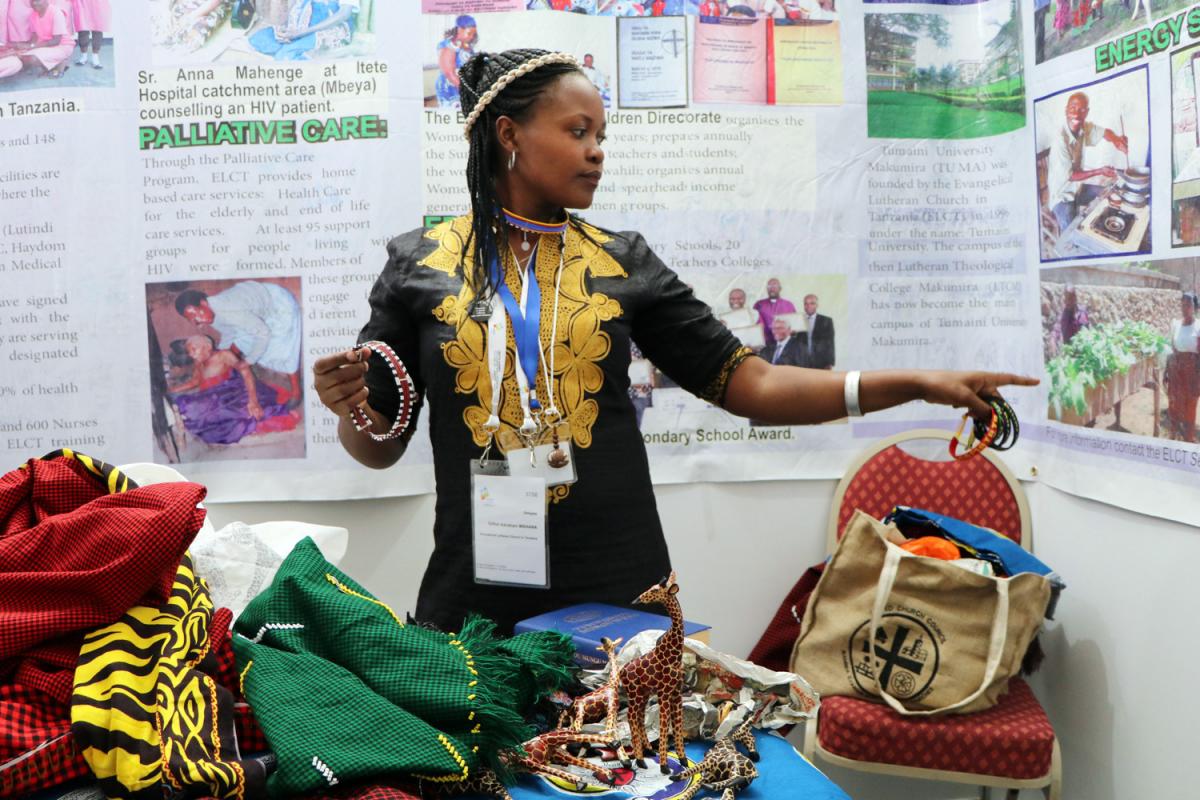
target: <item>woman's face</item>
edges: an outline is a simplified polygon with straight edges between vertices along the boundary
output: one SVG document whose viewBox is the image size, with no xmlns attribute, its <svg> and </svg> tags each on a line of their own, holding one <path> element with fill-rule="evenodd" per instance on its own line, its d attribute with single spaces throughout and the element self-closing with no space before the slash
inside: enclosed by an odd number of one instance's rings
<svg viewBox="0 0 1200 800">
<path fill-rule="evenodd" d="M 477 29 L 474 27 L 458 27 L 456 30 L 456 40 L 461 43 L 469 44 L 475 41 L 477 34 Z"/>
<path fill-rule="evenodd" d="M 187 353 L 194 361 L 203 362 L 207 360 L 212 354 L 212 343 L 205 337 L 190 337 L 186 343 L 186 349 Z"/>
<path fill-rule="evenodd" d="M 517 125 L 514 140 L 518 155 L 515 169 L 508 173 L 508 187 L 513 196 L 535 207 L 549 206 L 574 209 L 587 209 L 590 205 L 601 178 L 604 156 L 601 146 L 605 136 L 605 112 L 600 96 L 589 80 L 580 73 L 569 73 L 555 81 L 535 104 L 528 119 Z"/>
</svg>

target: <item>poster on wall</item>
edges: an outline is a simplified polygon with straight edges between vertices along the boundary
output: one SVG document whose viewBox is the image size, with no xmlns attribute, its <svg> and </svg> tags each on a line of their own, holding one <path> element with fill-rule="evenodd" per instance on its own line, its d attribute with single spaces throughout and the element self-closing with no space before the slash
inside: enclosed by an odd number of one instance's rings
<svg viewBox="0 0 1200 800">
<path fill-rule="evenodd" d="M 149 0 L 134 11 L 119 3 L 47 4 L 45 12 L 9 2 L 0 29 L 0 277 L 11 290 L 0 295 L 0 446 L 10 465 L 63 445 L 116 462 L 176 463 L 219 501 L 321 499 L 430 492 L 432 449 L 422 428 L 395 469 L 367 472 L 346 455 L 308 377 L 315 359 L 351 347 L 368 315 L 367 296 L 387 258 L 386 242 L 411 229 L 431 230 L 468 210 L 458 69 L 476 53 L 533 46 L 571 53 L 606 107 L 605 174 L 585 219 L 609 232 L 634 231 L 757 359 L 814 369 L 988 368 L 1043 376 L 1041 388 L 1010 392 L 1027 436 L 1007 457 L 1021 475 L 1141 510 L 1182 519 L 1200 463 L 1195 417 L 1195 325 L 1185 292 L 1197 290 L 1200 173 L 1196 95 L 1200 18 L 1178 3 L 1119 14 L 1110 4 L 990 0 L 916 3 L 785 0 L 750 3 L 466 0 L 209 3 Z M 657 482 L 835 477 L 871 439 L 916 427 L 955 427 L 953 410 L 919 404 L 815 427 L 778 426 L 734 416 L 681 388 L 635 345 L 619 373 L 588 377 L 625 386 Z M 1174 499 L 1145 508 L 1150 486 L 1172 486 Z"/>
</svg>

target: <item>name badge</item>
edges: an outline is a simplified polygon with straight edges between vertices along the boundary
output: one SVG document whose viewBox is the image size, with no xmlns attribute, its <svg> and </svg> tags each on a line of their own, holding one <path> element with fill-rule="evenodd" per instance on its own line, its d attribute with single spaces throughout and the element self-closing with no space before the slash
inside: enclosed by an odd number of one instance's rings
<svg viewBox="0 0 1200 800">
<path fill-rule="evenodd" d="M 548 542 L 546 534 L 546 482 L 539 477 L 472 474 L 472 515 L 474 578 L 477 583 L 542 588 L 550 587 Z"/>
</svg>

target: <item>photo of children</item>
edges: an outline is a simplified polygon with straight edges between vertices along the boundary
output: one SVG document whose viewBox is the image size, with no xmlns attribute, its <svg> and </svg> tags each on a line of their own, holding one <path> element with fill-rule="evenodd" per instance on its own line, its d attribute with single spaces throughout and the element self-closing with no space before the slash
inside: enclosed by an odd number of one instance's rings
<svg viewBox="0 0 1200 800">
<path fill-rule="evenodd" d="M 864 15 L 867 86 L 868 136 L 874 138 L 963 139 L 997 135 L 1021 128 L 1025 123 L 1025 95 L 1019 22 L 1015 0 L 988 0 L 970 5 L 931 5 L 921 13 L 868 13 Z"/>
<path fill-rule="evenodd" d="M 1200 354 L 1197 347 L 1197 290 L 1200 286 L 1200 259 L 1186 259 L 1044 268 L 1041 272 L 1041 293 L 1043 344 L 1049 394 L 1049 420 L 1119 433 L 1197 442 L 1196 413 L 1200 389 Z"/>
<path fill-rule="evenodd" d="M 1156 0 L 1151 11 L 1151 0 L 1043 0 L 1036 0 L 1032 5 L 1035 23 L 1034 39 L 1036 64 L 1059 56 L 1096 45 L 1142 27 L 1151 25 L 1155 20 L 1173 16 L 1194 4 L 1188 0 Z"/>
<path fill-rule="evenodd" d="M 162 64 L 215 62 L 238 64 L 362 58 L 375 56 L 375 0 L 148 0 L 155 61 Z"/>
<path fill-rule="evenodd" d="M 67 87 L 112 87 L 116 83 L 112 60 L 112 17 L 110 0 L 0 0 L 0 92 Z"/>
<path fill-rule="evenodd" d="M 423 14 L 426 46 L 423 61 L 423 103 L 425 107 L 457 110 L 460 106 L 457 70 L 478 51 L 495 52 L 529 46 L 529 17 L 523 13 L 466 13 L 457 15 Z M 577 13 L 573 14 L 541 14 L 537 19 L 538 47 L 574 54 L 584 72 L 600 92 L 605 106 L 610 107 L 616 91 L 616 19 Z"/>
<path fill-rule="evenodd" d="M 1194 45 L 1171 53 L 1170 60 L 1172 79 L 1172 247 L 1200 245 L 1200 112 L 1197 107 L 1197 78 L 1200 74 L 1200 45 Z"/>
<path fill-rule="evenodd" d="M 146 284 L 151 381 L 152 423 L 156 445 L 155 460 L 167 463 L 244 459 L 303 458 L 305 451 L 302 384 L 300 379 L 302 328 L 299 278 L 269 278 L 249 280 L 213 280 Z"/>
<path fill-rule="evenodd" d="M 1035 101 L 1035 141 L 1041 260 L 1048 261 L 1150 252 L 1151 158 L 1147 68 L 1143 66 L 1105 79 L 1059 91 Z"/>
</svg>

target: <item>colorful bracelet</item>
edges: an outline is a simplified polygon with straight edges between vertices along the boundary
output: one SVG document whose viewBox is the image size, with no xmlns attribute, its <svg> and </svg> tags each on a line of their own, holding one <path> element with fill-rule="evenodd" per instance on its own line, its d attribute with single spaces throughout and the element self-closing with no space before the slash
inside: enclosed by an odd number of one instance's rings
<svg viewBox="0 0 1200 800">
<path fill-rule="evenodd" d="M 375 441 L 383 441 L 399 437 L 406 431 L 412 418 L 416 397 L 415 386 L 403 363 L 388 344 L 380 341 L 369 341 L 358 345 L 358 349 L 364 348 L 382 357 L 389 368 L 395 381 L 400 397 L 398 412 L 390 429 L 385 434 L 377 434 L 367 430 L 373 423 L 360 407 L 351 408 L 350 416 L 356 431 L 365 432 Z"/>
<path fill-rule="evenodd" d="M 972 429 L 967 445 L 969 449 L 963 453 L 958 452 L 960 438 L 970 414 L 965 412 L 959 426 L 949 444 L 949 454 L 956 460 L 963 460 L 973 457 L 991 444 L 997 433 L 999 422 L 999 415 L 993 407 L 990 423 L 983 436 L 976 439 L 974 427 Z M 972 447 L 971 440 L 975 440 Z"/>
<path fill-rule="evenodd" d="M 1008 450 L 1015 445 L 1019 437 L 1020 431 L 1019 421 L 1015 412 L 1009 404 L 1004 399 L 997 396 L 984 396 L 983 399 L 990 405 L 997 416 L 998 432 L 991 442 L 990 447 L 995 450 L 1002 451 Z M 975 419 L 974 426 L 976 437 L 982 438 L 989 423 L 983 420 Z"/>
</svg>

